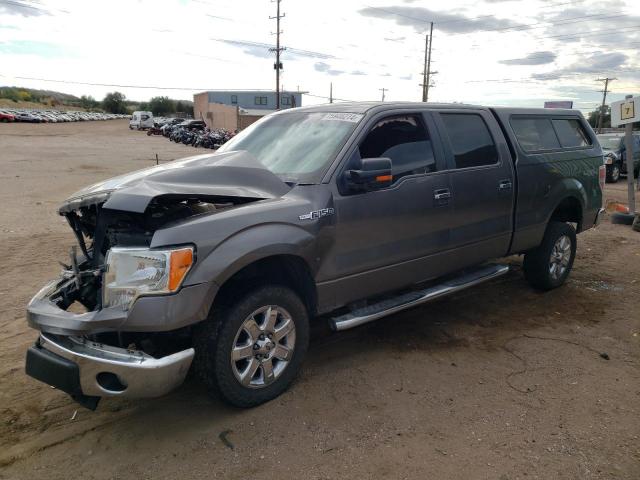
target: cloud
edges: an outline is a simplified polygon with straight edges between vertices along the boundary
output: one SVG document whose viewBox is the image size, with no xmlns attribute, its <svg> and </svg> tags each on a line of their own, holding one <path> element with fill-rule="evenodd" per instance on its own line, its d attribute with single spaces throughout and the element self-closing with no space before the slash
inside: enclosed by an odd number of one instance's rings
<svg viewBox="0 0 640 480">
<path fill-rule="evenodd" d="M 336 76 L 346 73 L 342 70 L 332 69 L 330 65 L 324 62 L 316 62 L 314 65 L 314 69 L 319 72 L 325 73 L 332 76 Z"/>
<path fill-rule="evenodd" d="M 541 73 L 533 73 L 530 78 L 537 80 L 550 80 L 579 74 L 592 73 L 614 73 L 618 70 L 624 70 L 623 67 L 629 57 L 625 54 L 616 52 L 610 53 L 596 52 L 596 53 L 579 57 L 579 60 L 568 66 L 551 72 Z"/>
<path fill-rule="evenodd" d="M 350 72 L 350 75 L 363 76 L 367 74 L 363 71 L 359 70 L 355 70 Z"/>
<path fill-rule="evenodd" d="M 406 38 L 405 36 L 401 36 L 399 37 L 384 37 L 384 40 L 388 42 L 401 42 L 407 39 Z"/>
<path fill-rule="evenodd" d="M 504 60 L 500 60 L 499 63 L 507 65 L 539 65 L 553 63 L 557 57 L 557 55 L 550 51 L 540 51 L 531 53 L 521 58 L 517 58 Z"/>
<path fill-rule="evenodd" d="M 20 15 L 24 17 L 32 17 L 44 15 L 51 15 L 47 10 L 16 0 L 9 1 L 0 3 L 0 14 L 16 15 Z"/>
<path fill-rule="evenodd" d="M 261 58 L 269 58 L 273 57 L 273 53 L 269 50 L 275 48 L 275 45 L 258 42 L 244 40 L 220 39 L 212 38 L 211 40 L 220 42 L 243 49 L 244 53 Z M 335 58 L 333 55 L 321 52 L 305 50 L 293 48 L 287 48 L 285 51 L 288 56 L 325 59 Z"/>
<path fill-rule="evenodd" d="M 436 22 L 439 31 L 449 33 L 467 33 L 490 29 L 494 29 L 524 26 L 524 24 L 508 19 L 501 19 L 493 16 L 469 17 L 461 14 L 436 11 L 423 7 L 396 6 L 378 7 L 364 7 L 357 12 L 366 17 L 390 20 L 401 26 L 410 26 L 419 32 L 423 32 L 429 22 Z"/>
<path fill-rule="evenodd" d="M 412 80 L 413 76 L 414 75 L 410 74 L 409 75 L 397 77 L 401 80 Z"/>
</svg>

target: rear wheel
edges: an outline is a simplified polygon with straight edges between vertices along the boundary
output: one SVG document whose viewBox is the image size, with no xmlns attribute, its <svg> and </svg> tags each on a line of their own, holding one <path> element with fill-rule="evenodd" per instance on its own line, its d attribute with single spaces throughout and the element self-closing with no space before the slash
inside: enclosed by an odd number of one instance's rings
<svg viewBox="0 0 640 480">
<path fill-rule="evenodd" d="M 548 226 L 540 246 L 526 254 L 523 265 L 525 277 L 532 286 L 541 290 L 549 290 L 561 286 L 569 275 L 575 258 L 576 248 L 576 231 L 571 225 L 561 222 L 551 222 Z"/>
<path fill-rule="evenodd" d="M 242 297 L 231 305 L 221 309 L 215 309 L 212 316 L 195 330 L 196 366 L 198 372 L 212 393 L 218 395 L 226 402 L 239 407 L 251 407 L 273 399 L 285 391 L 298 372 L 307 349 L 309 338 L 309 324 L 307 310 L 296 293 L 284 286 L 265 286 L 256 289 Z"/>
</svg>

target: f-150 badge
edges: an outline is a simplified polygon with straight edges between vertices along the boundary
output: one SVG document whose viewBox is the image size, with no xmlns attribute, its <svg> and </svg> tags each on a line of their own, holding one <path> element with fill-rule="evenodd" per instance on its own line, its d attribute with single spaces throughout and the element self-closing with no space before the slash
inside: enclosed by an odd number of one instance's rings
<svg viewBox="0 0 640 480">
<path fill-rule="evenodd" d="M 310 212 L 299 216 L 300 221 L 301 220 L 310 220 L 332 215 L 335 213 L 334 208 L 325 208 L 320 210 L 312 211 Z"/>
</svg>

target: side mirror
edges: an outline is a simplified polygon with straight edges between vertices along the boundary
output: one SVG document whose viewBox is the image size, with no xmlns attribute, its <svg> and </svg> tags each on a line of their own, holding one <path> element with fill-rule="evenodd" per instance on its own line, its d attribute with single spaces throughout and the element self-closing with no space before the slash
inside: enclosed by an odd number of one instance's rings
<svg viewBox="0 0 640 480">
<path fill-rule="evenodd" d="M 354 170 L 349 170 L 345 171 L 345 176 L 346 182 L 349 188 L 354 191 L 370 191 L 388 187 L 393 182 L 392 169 L 392 162 L 390 158 L 366 158 L 361 160 L 360 169 Z"/>
</svg>

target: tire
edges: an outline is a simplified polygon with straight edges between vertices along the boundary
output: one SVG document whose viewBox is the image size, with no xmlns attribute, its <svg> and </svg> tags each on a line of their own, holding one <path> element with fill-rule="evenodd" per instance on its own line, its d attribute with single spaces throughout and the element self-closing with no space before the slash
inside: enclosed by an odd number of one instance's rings
<svg viewBox="0 0 640 480">
<path fill-rule="evenodd" d="M 545 291 L 559 287 L 564 283 L 570 272 L 575 258 L 577 241 L 575 229 L 569 224 L 562 222 L 550 222 L 546 230 L 541 244 L 535 249 L 529 252 L 525 256 L 523 265 L 525 278 L 534 288 Z M 566 244 L 567 239 L 570 245 Z"/>
<path fill-rule="evenodd" d="M 289 288 L 282 286 L 261 286 L 242 296 L 231 305 L 220 308 L 213 307 L 210 318 L 198 325 L 194 332 L 194 345 L 196 349 L 195 369 L 211 394 L 234 406 L 244 408 L 252 407 L 273 399 L 285 391 L 298 373 L 307 349 L 309 340 L 309 322 L 307 310 L 298 295 Z M 269 327 L 267 319 L 269 311 L 275 312 L 274 328 Z M 238 356 L 238 361 L 232 361 L 232 352 L 235 348 Z M 280 340 L 277 335 L 284 335 Z"/>
<path fill-rule="evenodd" d="M 620 166 L 616 164 L 612 164 L 610 169 L 609 167 L 607 170 L 607 175 L 606 179 L 607 183 L 616 183 L 619 181 L 621 172 L 620 171 Z"/>
<path fill-rule="evenodd" d="M 630 213 L 614 212 L 610 216 L 612 224 L 631 225 L 634 221 L 635 215 Z"/>
</svg>

